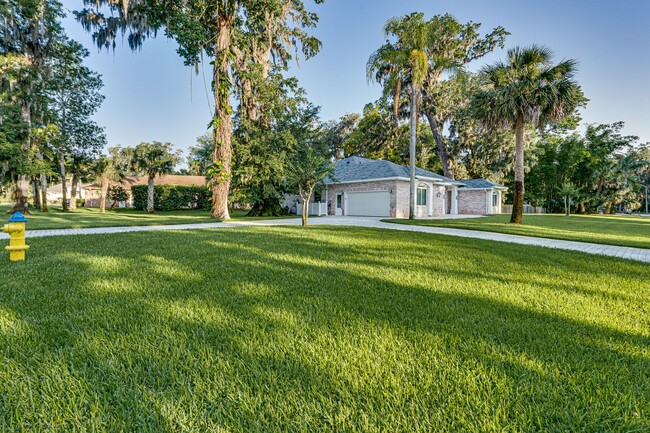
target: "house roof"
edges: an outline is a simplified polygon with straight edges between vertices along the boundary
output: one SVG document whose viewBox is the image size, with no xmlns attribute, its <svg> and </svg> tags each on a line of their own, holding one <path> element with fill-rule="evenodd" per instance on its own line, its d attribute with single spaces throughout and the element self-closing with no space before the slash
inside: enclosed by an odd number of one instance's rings
<svg viewBox="0 0 650 433">
<path fill-rule="evenodd" d="M 50 193 L 57 194 L 61 194 L 62 192 L 62 184 L 60 183 L 55 185 L 47 187 L 47 192 Z M 78 185 L 78 189 L 82 189 L 86 187 L 91 185 L 92 184 L 84 183 L 79 183 Z M 66 182 L 68 194 L 71 189 L 71 182 Z"/>
<path fill-rule="evenodd" d="M 190 186 L 192 185 L 203 186 L 207 184 L 206 177 L 202 176 L 180 175 L 166 175 L 155 176 L 155 185 L 175 185 Z M 138 185 L 148 185 L 148 176 L 126 176 L 118 182 L 111 183 L 114 184 L 119 184 L 124 188 L 129 189 L 133 186 Z M 86 189 L 98 189 L 100 185 L 94 184 L 89 184 L 84 187 Z"/>
<path fill-rule="evenodd" d="M 325 184 L 345 183 L 369 180 L 401 178 L 409 178 L 410 174 L 409 167 L 402 166 L 386 160 L 376 160 L 357 156 L 353 156 L 337 161 L 332 175 L 325 179 Z M 442 182 L 450 182 L 455 183 L 456 181 L 441 175 L 416 167 L 416 177 L 426 177 L 435 179 Z"/>
<path fill-rule="evenodd" d="M 181 185 L 185 186 L 196 185 L 201 186 L 206 185 L 207 182 L 206 177 L 202 176 L 180 175 L 171 175 L 165 174 L 160 176 L 156 176 L 154 181 L 156 185 Z M 147 185 L 148 183 L 148 176 L 128 176 L 121 180 L 122 186 Z"/>
<path fill-rule="evenodd" d="M 508 189 L 504 186 L 485 179 L 467 179 L 465 180 L 460 180 L 459 182 L 463 183 L 465 188 L 476 189 Z"/>
</svg>

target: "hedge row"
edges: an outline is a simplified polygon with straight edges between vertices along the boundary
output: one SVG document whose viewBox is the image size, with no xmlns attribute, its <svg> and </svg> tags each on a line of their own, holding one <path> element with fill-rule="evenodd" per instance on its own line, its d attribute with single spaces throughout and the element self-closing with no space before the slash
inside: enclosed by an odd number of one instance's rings
<svg viewBox="0 0 650 433">
<path fill-rule="evenodd" d="M 158 211 L 168 211 L 186 209 L 198 209 L 209 210 L 211 207 L 211 191 L 205 186 L 191 186 L 169 185 L 154 185 L 154 209 Z M 146 210 L 147 205 L 148 185 L 137 185 L 131 187 L 133 199 L 133 206 L 137 209 Z"/>
</svg>

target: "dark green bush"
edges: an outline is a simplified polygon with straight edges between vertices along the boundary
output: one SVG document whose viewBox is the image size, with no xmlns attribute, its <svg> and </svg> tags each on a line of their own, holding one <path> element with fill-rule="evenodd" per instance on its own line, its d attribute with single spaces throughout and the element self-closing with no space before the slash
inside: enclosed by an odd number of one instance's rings
<svg viewBox="0 0 650 433">
<path fill-rule="evenodd" d="M 209 210 L 211 207 L 211 191 L 205 186 L 156 185 L 154 187 L 154 209 L 158 211 L 167 211 L 187 209 L 196 209 Z M 136 209 L 145 210 L 147 206 L 147 185 L 137 185 L 131 187 L 133 199 L 133 205 Z"/>
</svg>

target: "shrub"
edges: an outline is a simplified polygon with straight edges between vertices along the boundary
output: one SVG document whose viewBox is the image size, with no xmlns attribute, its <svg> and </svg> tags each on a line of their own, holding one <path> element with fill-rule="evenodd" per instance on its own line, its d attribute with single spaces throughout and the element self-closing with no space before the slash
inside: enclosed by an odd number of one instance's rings
<svg viewBox="0 0 650 433">
<path fill-rule="evenodd" d="M 211 193 L 207 186 L 201 186 L 161 185 L 154 185 L 154 209 L 158 211 L 167 211 L 187 209 L 198 209 L 207 210 L 211 208 Z M 138 185 L 131 188 L 133 199 L 133 205 L 136 209 L 145 210 L 147 206 L 147 185 Z"/>
</svg>

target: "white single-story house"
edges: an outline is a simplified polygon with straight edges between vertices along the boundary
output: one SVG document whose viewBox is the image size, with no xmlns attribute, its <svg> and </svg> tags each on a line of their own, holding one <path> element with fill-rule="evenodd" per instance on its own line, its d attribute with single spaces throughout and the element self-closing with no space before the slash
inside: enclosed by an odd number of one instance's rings
<svg viewBox="0 0 650 433">
<path fill-rule="evenodd" d="M 61 183 L 48 187 L 47 192 L 47 196 L 48 202 L 60 202 L 62 199 L 62 184 Z M 85 199 L 85 188 L 91 184 L 82 183 L 77 184 L 76 199 Z M 71 182 L 66 182 L 68 199 L 71 192 Z"/>
<path fill-rule="evenodd" d="M 409 217 L 410 173 L 409 168 L 384 160 L 377 160 L 354 156 L 337 161 L 331 175 L 325 179 L 325 189 L 320 195 L 325 205 L 314 203 L 328 215 L 363 216 L 373 216 L 397 218 L 405 218 Z M 416 168 L 416 217 L 425 217 L 462 214 L 477 214 L 500 213 L 501 205 L 501 195 L 507 188 L 482 179 L 466 181 L 457 181 L 421 168 Z M 315 202 L 321 201 L 315 196 Z"/>
</svg>

